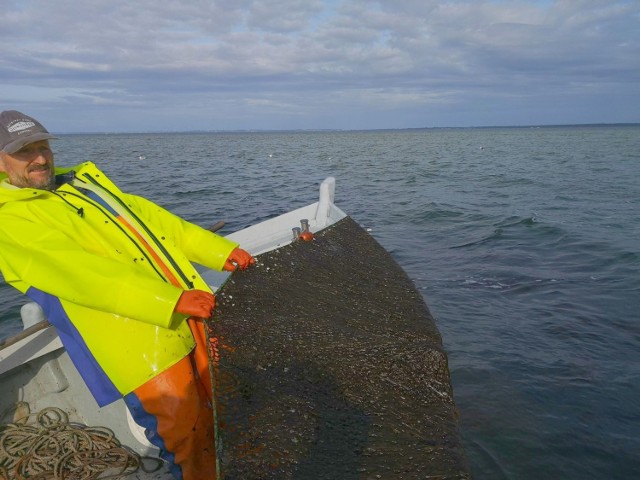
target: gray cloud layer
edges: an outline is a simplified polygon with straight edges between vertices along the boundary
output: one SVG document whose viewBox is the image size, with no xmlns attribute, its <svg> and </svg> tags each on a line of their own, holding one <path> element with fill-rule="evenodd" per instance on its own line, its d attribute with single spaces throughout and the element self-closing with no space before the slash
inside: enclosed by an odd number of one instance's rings
<svg viewBox="0 0 640 480">
<path fill-rule="evenodd" d="M 229 2 L 214 0 L 63 1 L 28 0 L 6 4 L 0 38 L 5 48 L 0 59 L 1 109 L 14 108 L 39 116 L 55 131 L 79 131 L 292 128 L 390 128 L 429 126 L 501 125 L 555 123 L 640 122 L 640 3 L 633 1 L 608 0 L 522 1 L 460 1 L 398 0 L 394 1 L 240 0 Z"/>
</svg>

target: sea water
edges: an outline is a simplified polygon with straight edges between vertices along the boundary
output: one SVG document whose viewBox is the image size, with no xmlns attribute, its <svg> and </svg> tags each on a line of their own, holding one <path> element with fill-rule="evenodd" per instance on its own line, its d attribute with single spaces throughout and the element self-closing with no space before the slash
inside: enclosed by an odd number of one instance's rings
<svg viewBox="0 0 640 480">
<path fill-rule="evenodd" d="M 337 179 L 336 203 L 369 231 L 394 256 L 416 284 L 436 318 L 447 351 L 463 437 L 474 479 L 640 479 L 640 187 L 640 126 L 581 126 L 571 127 L 452 129 L 344 132 L 250 132 L 234 133 L 65 135 L 53 143 L 58 165 L 67 166 L 91 159 L 124 189 L 147 197 L 205 228 L 224 219 L 223 235 L 317 200 L 319 182 L 330 175 Z M 0 284 L 0 338 L 20 331 L 19 308 L 25 301 L 9 285 Z"/>
</svg>

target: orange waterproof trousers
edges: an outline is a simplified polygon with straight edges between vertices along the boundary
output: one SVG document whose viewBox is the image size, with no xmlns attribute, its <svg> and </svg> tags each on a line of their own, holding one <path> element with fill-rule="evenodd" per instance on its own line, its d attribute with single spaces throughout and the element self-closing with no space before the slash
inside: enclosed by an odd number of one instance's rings
<svg viewBox="0 0 640 480">
<path fill-rule="evenodd" d="M 211 397 L 211 379 L 209 371 L 208 344 L 203 322 L 193 319 L 188 319 L 196 342 L 196 348 L 187 356 L 174 365 L 125 396 L 125 400 L 136 422 L 145 427 L 147 438 L 160 449 L 162 458 L 169 463 L 171 472 L 177 479 L 190 480 L 216 480 L 216 462 L 214 418 Z"/>
</svg>

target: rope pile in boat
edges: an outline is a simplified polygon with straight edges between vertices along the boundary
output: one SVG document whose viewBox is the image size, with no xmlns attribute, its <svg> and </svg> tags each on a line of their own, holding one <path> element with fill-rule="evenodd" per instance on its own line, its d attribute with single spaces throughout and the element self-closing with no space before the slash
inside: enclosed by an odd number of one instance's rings
<svg viewBox="0 0 640 480">
<path fill-rule="evenodd" d="M 120 479 L 141 469 L 146 472 L 153 472 L 160 468 L 160 459 L 154 469 L 147 469 L 139 455 L 128 448 L 120 444 L 111 430 L 103 427 L 89 427 L 82 424 L 70 423 L 67 415 L 63 410 L 53 407 L 46 408 L 37 413 L 31 414 L 26 403 L 19 401 L 13 423 L 0 425 L 0 480 L 16 479 L 63 480 L 89 480 Z"/>
</svg>

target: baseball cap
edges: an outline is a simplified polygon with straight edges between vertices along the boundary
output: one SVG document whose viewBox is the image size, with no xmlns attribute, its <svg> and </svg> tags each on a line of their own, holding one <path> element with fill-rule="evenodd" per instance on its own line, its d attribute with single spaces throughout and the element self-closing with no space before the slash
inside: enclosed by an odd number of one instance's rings
<svg viewBox="0 0 640 480">
<path fill-rule="evenodd" d="M 8 110 L 0 113 L 0 148 L 4 153 L 12 154 L 16 152 L 26 145 L 38 141 L 57 138 L 49 133 L 42 124 L 33 118 L 20 112 L 13 110 Z"/>
</svg>

